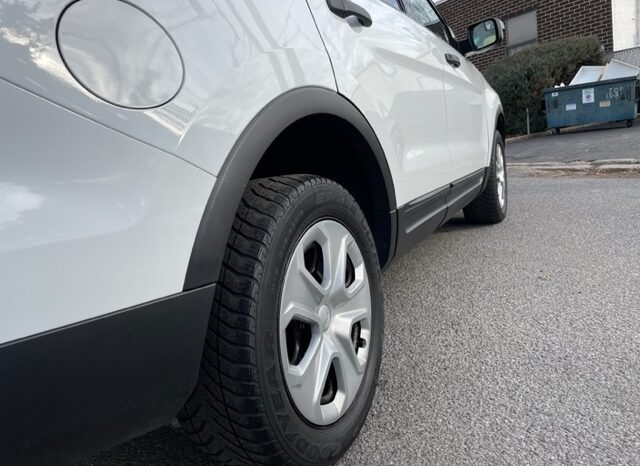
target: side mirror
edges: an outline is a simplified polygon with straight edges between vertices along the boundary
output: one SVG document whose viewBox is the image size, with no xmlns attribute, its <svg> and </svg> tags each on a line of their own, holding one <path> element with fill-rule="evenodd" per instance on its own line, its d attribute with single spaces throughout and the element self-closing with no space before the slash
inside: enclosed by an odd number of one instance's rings
<svg viewBox="0 0 640 466">
<path fill-rule="evenodd" d="M 468 38 L 464 41 L 460 43 L 461 52 L 464 54 L 486 50 L 502 42 L 505 36 L 505 25 L 499 18 L 489 18 L 473 25 L 468 28 Z"/>
</svg>

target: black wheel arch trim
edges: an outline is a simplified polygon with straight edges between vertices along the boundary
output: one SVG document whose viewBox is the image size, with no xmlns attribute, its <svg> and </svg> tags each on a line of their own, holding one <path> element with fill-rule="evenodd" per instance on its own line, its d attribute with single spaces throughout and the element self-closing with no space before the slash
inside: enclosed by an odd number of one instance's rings
<svg viewBox="0 0 640 466">
<path fill-rule="evenodd" d="M 506 120 L 505 116 L 504 111 L 501 104 L 500 104 L 497 109 L 494 125 L 494 131 L 499 131 L 499 122 L 502 117 L 503 122 L 506 124 Z M 506 140 L 506 133 L 501 133 L 502 137 Z M 503 130 L 504 132 L 504 127 Z"/>
<path fill-rule="evenodd" d="M 489 162 L 488 170 L 491 166 L 494 155 L 495 149 L 495 133 L 498 132 L 501 134 L 503 145 L 506 145 L 506 135 L 504 132 L 500 132 L 499 125 L 500 117 L 504 123 L 505 118 L 504 113 L 502 106 L 499 106 L 496 114 L 494 127 L 494 131 L 492 140 L 492 144 Z M 487 187 L 489 177 L 486 175 L 480 192 L 484 192 Z"/>
<path fill-rule="evenodd" d="M 328 114 L 344 119 L 357 129 L 367 142 L 375 156 L 384 180 L 389 206 L 389 216 L 391 220 L 391 234 L 394 239 L 397 229 L 396 202 L 393 181 L 383 149 L 374 131 L 365 117 L 348 99 L 335 91 L 326 88 L 309 86 L 294 89 L 283 94 L 268 104 L 247 126 L 227 157 L 223 166 L 218 174 L 216 182 L 206 206 L 195 240 L 187 270 L 184 286 L 185 291 L 207 285 L 217 281 L 227 242 L 236 212 L 246 187 L 262 157 L 278 136 L 293 123 L 305 117 L 317 114 Z M 390 250 L 389 259 L 393 258 L 395 252 Z"/>
</svg>

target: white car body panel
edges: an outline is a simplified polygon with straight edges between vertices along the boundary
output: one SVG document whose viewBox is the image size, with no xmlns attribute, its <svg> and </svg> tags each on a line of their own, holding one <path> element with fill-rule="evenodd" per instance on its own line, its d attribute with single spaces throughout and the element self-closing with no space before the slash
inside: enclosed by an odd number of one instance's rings
<svg viewBox="0 0 640 466">
<path fill-rule="evenodd" d="M 256 113 L 281 94 L 293 88 L 312 85 L 336 90 L 331 65 L 308 8 L 303 0 L 218 1 L 204 0 L 135 0 L 131 2 L 156 20 L 170 35 L 180 52 L 186 72 L 182 88 L 173 100 L 163 106 L 142 111 L 111 106 L 87 91 L 68 71 L 58 51 L 56 41 L 56 21 L 69 2 L 62 0 L 19 0 L 17 8 L 0 15 L 0 54 L 3 58 L 0 77 L 86 117 L 178 156 L 216 175 L 234 143 Z M 113 35 L 127 30 L 130 25 L 125 17 L 113 25 Z M 121 55 L 114 62 L 114 67 L 127 65 L 128 55 Z M 82 0 L 96 3 L 101 0 Z M 107 50 L 109 42 L 104 38 Z"/>
<path fill-rule="evenodd" d="M 181 49 L 194 50 L 199 56 L 190 57 L 186 51 L 183 56 L 187 68 L 191 62 L 195 68 L 186 79 L 185 87 L 193 93 L 191 99 L 198 102 L 198 110 L 192 115 L 176 150 L 176 154 L 214 174 L 218 173 L 231 149 L 252 119 L 270 102 L 287 91 L 300 87 L 315 86 L 336 90 L 331 64 L 305 1 L 290 0 L 230 1 L 210 3 L 216 6 L 215 14 L 202 20 L 195 31 L 168 27 Z M 176 0 L 163 0 L 170 5 Z M 148 0 L 155 5 L 157 0 Z M 204 36 L 206 43 L 201 44 Z"/>
<path fill-rule="evenodd" d="M 461 63 L 460 67 L 445 66 L 445 82 L 447 106 L 447 141 L 452 155 L 453 165 L 453 180 L 457 180 L 486 167 L 489 163 L 495 129 L 495 117 L 490 117 L 487 113 L 486 91 L 488 86 L 484 78 L 478 70 L 455 49 L 442 41 L 443 53 L 448 53 L 458 56 Z"/>
<path fill-rule="evenodd" d="M 0 81 L 0 100 L 11 112 L 0 112 L 0 139 L 3 145 L 0 165 L 0 295 L 3 299 L 0 321 L 0 344 L 95 317 L 182 291 L 193 242 L 208 198 L 215 181 L 213 176 L 170 155 L 83 118 L 5 82 Z"/>
<path fill-rule="evenodd" d="M 429 31 L 398 11 L 378 0 L 358 0 L 358 4 L 367 10 L 374 20 L 370 28 L 361 27 L 353 18 L 345 20 L 336 16 L 328 9 L 326 0 L 308 0 L 334 66 L 339 92 L 349 98 L 363 113 L 376 132 L 385 151 L 395 185 L 397 204 L 402 205 L 452 182 L 452 162 L 447 140 L 447 121 L 444 82 L 444 55 L 439 48 L 439 39 Z"/>
</svg>

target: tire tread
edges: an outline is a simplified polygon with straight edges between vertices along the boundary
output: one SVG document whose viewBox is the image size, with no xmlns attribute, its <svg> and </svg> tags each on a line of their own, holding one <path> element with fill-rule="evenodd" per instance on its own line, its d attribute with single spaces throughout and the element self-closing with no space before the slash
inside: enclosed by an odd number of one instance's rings
<svg viewBox="0 0 640 466">
<path fill-rule="evenodd" d="M 291 460 L 279 443 L 268 422 L 263 404 L 261 390 L 257 382 L 256 347 L 257 301 L 266 255 L 278 223 L 287 210 L 304 191 L 319 184 L 339 185 L 330 180 L 310 175 L 289 175 L 251 181 L 236 214 L 225 253 L 210 319 L 198 386 L 179 415 L 179 420 L 198 445 L 220 464 L 256 465 L 291 464 Z"/>
</svg>

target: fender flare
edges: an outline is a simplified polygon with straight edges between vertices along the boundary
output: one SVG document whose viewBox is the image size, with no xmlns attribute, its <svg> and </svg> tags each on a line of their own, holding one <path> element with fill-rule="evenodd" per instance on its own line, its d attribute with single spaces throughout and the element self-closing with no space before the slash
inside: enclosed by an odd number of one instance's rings
<svg viewBox="0 0 640 466">
<path fill-rule="evenodd" d="M 498 130 L 498 124 L 501 116 L 503 120 L 505 120 L 505 116 L 502 104 L 500 104 L 497 106 L 494 127 L 494 131 Z M 504 136 L 505 140 L 506 138 L 506 133 Z"/>
<path fill-rule="evenodd" d="M 344 119 L 356 128 L 367 142 L 375 155 L 383 177 L 389 203 L 389 212 L 396 210 L 396 202 L 393 181 L 383 149 L 375 133 L 366 119 L 350 101 L 335 91 L 320 87 L 302 87 L 286 92 L 271 102 L 250 122 L 232 149 L 220 171 L 204 211 L 191 254 L 185 278 L 184 292 L 217 282 L 224 256 L 226 245 L 236 212 L 247 185 L 259 162 L 267 150 L 279 135 L 292 124 L 304 117 L 319 114 L 329 114 Z M 394 231 L 397 226 L 391 225 Z"/>
</svg>

